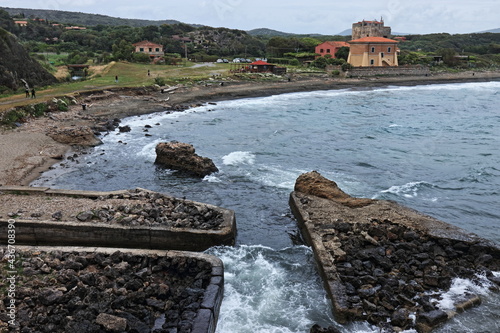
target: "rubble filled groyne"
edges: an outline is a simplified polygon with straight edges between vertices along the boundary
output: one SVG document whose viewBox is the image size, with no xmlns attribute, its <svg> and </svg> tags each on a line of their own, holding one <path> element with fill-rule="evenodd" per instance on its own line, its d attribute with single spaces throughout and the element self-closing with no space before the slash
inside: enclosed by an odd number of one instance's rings
<svg viewBox="0 0 500 333">
<path fill-rule="evenodd" d="M 436 301 L 441 293 L 449 288 L 454 278 L 473 278 L 478 274 L 486 275 L 491 284 L 491 288 L 498 289 L 500 278 L 494 271 L 500 271 L 500 249 L 498 245 L 463 230 L 390 201 L 354 198 L 343 192 L 336 183 L 315 172 L 300 175 L 290 198 L 290 206 L 297 219 L 304 239 L 313 249 L 320 273 L 327 291 L 332 301 L 334 314 L 339 322 L 344 323 L 355 320 L 365 320 L 386 329 L 415 329 L 419 332 L 429 332 L 456 314 L 481 303 L 481 297 L 468 292 L 455 301 L 453 310 L 444 310 L 439 308 Z"/>
</svg>

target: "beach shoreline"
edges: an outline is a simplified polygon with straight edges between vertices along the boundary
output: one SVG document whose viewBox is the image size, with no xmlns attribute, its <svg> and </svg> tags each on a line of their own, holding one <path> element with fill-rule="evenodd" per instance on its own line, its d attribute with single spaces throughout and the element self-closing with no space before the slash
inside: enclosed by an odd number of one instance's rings
<svg viewBox="0 0 500 333">
<path fill-rule="evenodd" d="M 75 128 L 83 126 L 93 127 L 97 124 L 110 119 L 122 119 L 126 117 L 169 110 L 180 111 L 196 106 L 227 100 L 272 96 L 280 94 L 327 90 L 352 89 L 370 89 L 391 86 L 412 86 L 421 85 L 495 81 L 500 80 L 500 71 L 490 72 L 467 72 L 448 74 L 437 74 L 430 76 L 411 76 L 360 78 L 308 77 L 294 76 L 291 81 L 250 82 L 246 81 L 226 81 L 222 84 L 216 81 L 210 84 L 187 87 L 180 86 L 172 92 L 164 93 L 158 90 L 138 88 L 95 91 L 75 94 L 78 104 L 71 106 L 68 112 L 53 112 L 49 116 L 32 119 L 14 130 L 3 130 L 0 134 L 0 185 L 28 185 L 55 164 L 65 158 L 74 148 L 70 145 L 56 142 L 46 134 L 49 130 L 57 128 Z M 81 104 L 88 104 L 84 111 Z"/>
</svg>

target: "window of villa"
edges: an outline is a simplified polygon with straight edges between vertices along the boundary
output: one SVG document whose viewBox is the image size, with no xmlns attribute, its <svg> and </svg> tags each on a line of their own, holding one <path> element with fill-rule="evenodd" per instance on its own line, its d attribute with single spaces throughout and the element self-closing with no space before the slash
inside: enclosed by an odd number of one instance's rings
<svg viewBox="0 0 500 333">
<path fill-rule="evenodd" d="M 374 61 L 372 58 L 370 61 L 370 65 L 374 65 Z"/>
<path fill-rule="evenodd" d="M 155 49 L 156 52 L 160 52 L 160 49 L 158 48 Z"/>
<path fill-rule="evenodd" d="M 320 53 L 324 53 L 324 49 L 320 49 Z"/>
<path fill-rule="evenodd" d="M 149 52 L 152 52 L 152 48 L 149 48 Z"/>
<path fill-rule="evenodd" d="M 386 52 L 390 53 L 391 51 L 391 47 L 388 47 L 388 51 Z"/>
<path fill-rule="evenodd" d="M 371 50 L 372 53 L 376 52 L 375 51 L 375 47 L 372 47 Z"/>
<path fill-rule="evenodd" d="M 330 53 L 330 49 L 327 49 L 327 53 Z"/>
<path fill-rule="evenodd" d="M 144 48 L 140 48 L 140 50 L 139 48 L 140 52 L 144 52 Z"/>
<path fill-rule="evenodd" d="M 381 53 L 381 57 L 383 58 L 384 57 L 384 53 Z"/>
</svg>

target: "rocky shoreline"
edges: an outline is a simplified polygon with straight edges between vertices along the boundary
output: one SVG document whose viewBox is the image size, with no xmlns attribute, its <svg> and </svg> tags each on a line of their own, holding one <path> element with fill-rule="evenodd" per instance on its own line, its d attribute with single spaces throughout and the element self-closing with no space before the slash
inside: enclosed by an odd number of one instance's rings
<svg viewBox="0 0 500 333">
<path fill-rule="evenodd" d="M 286 93 L 338 89 L 362 89 L 389 86 L 411 86 L 444 83 L 485 82 L 500 79 L 500 72 L 467 72 L 451 74 L 446 73 L 429 76 L 411 76 L 360 78 L 334 78 L 324 75 L 296 76 L 290 81 L 264 83 L 232 80 L 223 85 L 212 85 L 176 86 L 174 90 L 162 93 L 160 87 L 115 88 L 76 92 L 68 97 L 74 101 L 67 112 L 49 112 L 46 117 L 32 119 L 15 130 L 5 130 L 0 133 L 0 154 L 3 158 L 0 162 L 0 185 L 28 185 L 42 173 L 61 160 L 73 146 L 92 146 L 100 143 L 93 134 L 106 133 L 118 127 L 121 119 L 125 117 L 163 111 L 173 112 L 182 111 L 192 107 L 224 100 L 267 96 Z M 56 142 L 52 137 L 59 138 Z"/>
<path fill-rule="evenodd" d="M 332 285 L 338 297 L 334 298 L 334 305 L 341 315 L 339 321 L 364 320 L 394 329 L 418 327 L 419 332 L 426 332 L 447 319 L 451 314 L 440 311 L 424 293 L 446 287 L 454 276 L 470 277 L 478 270 L 483 270 L 493 283 L 499 283 L 490 271 L 498 268 L 498 254 L 492 255 L 477 244 L 426 235 L 400 225 L 392 218 L 371 217 L 353 225 L 336 220 L 322 228 L 325 237 L 321 241 L 335 265 L 329 265 L 324 275 L 330 278 L 332 273 L 338 283 Z M 0 180 L 0 184 L 27 184 L 54 163 L 64 158 L 75 159 L 75 156 L 63 157 L 71 145 L 93 146 L 82 141 L 70 142 L 57 136 L 63 127 L 69 137 L 80 137 L 79 131 L 91 137 L 114 130 L 118 126 L 122 117 L 167 110 L 173 112 L 215 101 L 301 91 L 425 84 L 487 81 L 498 78 L 498 72 L 496 76 L 480 75 L 472 77 L 352 79 L 348 80 L 317 79 L 262 84 L 235 83 L 214 87 L 179 87 L 172 95 L 145 88 L 82 93 L 76 97 L 77 104 L 72 106 L 68 112 L 54 112 L 43 118 L 33 120 L 16 130 L 1 134 L 4 143 L 0 148 L 10 147 L 10 151 L 0 151 L 6 163 L 0 163 L 0 171 L 7 171 Z M 130 290 L 123 285 L 105 282 L 117 272 L 109 270 L 123 262 L 129 262 L 128 257 L 116 254 L 121 262 L 96 261 L 89 253 L 77 252 L 65 257 L 42 257 L 46 265 L 31 261 L 32 254 L 22 257 L 30 276 L 56 276 L 64 281 L 64 286 L 42 285 L 40 294 L 33 291 L 38 283 L 25 280 L 29 289 L 22 294 L 27 301 L 21 308 L 31 309 L 22 316 L 41 331 L 54 331 L 53 327 L 63 327 L 77 331 L 101 332 L 102 328 L 118 331 L 125 325 L 135 325 L 136 329 L 157 323 L 150 315 L 160 303 L 167 310 L 167 301 L 150 297 L 138 284 Z M 194 213 L 193 225 L 201 228 L 203 224 L 218 218 L 197 209 L 198 213 L 185 206 L 177 212 L 178 203 L 162 201 L 171 217 L 164 221 L 158 221 L 159 212 L 156 200 L 165 200 L 158 197 L 140 206 L 129 205 L 101 207 L 97 210 L 88 210 L 74 216 L 79 221 L 106 221 L 112 223 L 124 223 L 127 227 L 142 220 L 145 224 L 165 223 L 175 226 L 179 219 L 186 222 Z M 61 299 L 67 301 L 77 295 L 82 302 L 87 298 L 104 302 L 113 309 L 113 301 L 107 298 L 110 290 L 121 300 L 142 291 L 138 299 L 132 298 L 129 304 L 141 303 L 137 313 L 118 308 L 112 313 L 91 306 L 88 310 L 75 303 L 75 309 L 81 312 L 79 327 L 68 326 L 74 321 L 57 317 L 58 323 L 43 319 L 49 313 L 60 310 L 64 306 L 51 301 Z M 159 265 L 155 258 L 144 267 L 134 259 L 127 264 L 136 270 L 122 272 L 132 281 L 150 276 L 155 280 L 152 268 Z M 178 308 L 173 316 L 175 325 L 169 326 L 165 323 L 158 332 L 189 332 L 187 320 L 192 317 L 193 307 L 186 315 Z M 367 204 L 363 199 L 349 198 L 341 195 L 339 202 L 350 209 L 364 208 Z M 51 133 L 54 137 L 47 141 L 32 140 L 33 145 L 28 151 L 20 137 L 41 136 L 47 138 Z M 471 294 L 457 308 L 476 304 L 481 301 Z M 64 296 L 79 286 L 85 289 L 65 300 Z M 88 281 L 101 288 L 89 297 L 86 290 L 94 290 Z M 24 200 L 19 196 L 10 203 L 15 207 Z M 79 273 L 80 266 L 85 270 L 90 260 L 92 271 Z M 42 303 L 41 312 L 33 312 L 34 304 Z M 57 260 L 67 262 L 75 267 L 54 264 Z M 184 268 L 176 267 L 181 272 L 193 268 L 184 262 Z M 187 295 L 191 305 L 200 301 Z M 306 206 L 311 203 L 307 197 L 300 203 Z M 86 279 L 91 272 L 97 281 Z M 9 211 L 14 216 L 25 212 Z M 55 138 L 63 143 L 56 145 Z M 55 212 L 50 217 L 57 220 Z M 105 278 L 96 277 L 103 273 Z"/>
</svg>

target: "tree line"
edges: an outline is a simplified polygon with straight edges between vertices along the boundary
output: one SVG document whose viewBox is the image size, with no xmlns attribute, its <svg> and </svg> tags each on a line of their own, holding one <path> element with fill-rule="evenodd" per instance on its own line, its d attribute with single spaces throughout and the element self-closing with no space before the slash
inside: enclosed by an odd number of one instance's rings
<svg viewBox="0 0 500 333">
<path fill-rule="evenodd" d="M 199 61 L 213 61 L 220 57 L 231 58 L 267 57 L 281 63 L 297 65 L 306 60 L 314 60 L 313 65 L 323 69 L 327 64 L 342 65 L 341 59 L 347 60 L 348 49 L 343 51 L 341 56 L 324 59 L 316 59 L 315 47 L 325 41 L 349 41 L 351 36 L 316 36 L 303 35 L 281 36 L 253 36 L 242 30 L 191 25 L 180 23 L 140 26 L 98 24 L 93 26 L 89 26 L 84 30 L 68 30 L 62 25 L 55 25 L 53 21 L 32 17 L 26 26 L 16 25 L 12 16 L 4 10 L 0 10 L 0 27 L 16 35 L 27 49 L 31 52 L 69 53 L 68 63 L 82 63 L 92 59 L 98 62 L 107 62 L 112 60 L 149 61 L 149 57 L 139 54 L 134 54 L 132 44 L 144 40 L 163 45 L 166 52 L 178 57 L 188 54 L 191 59 Z M 442 33 L 440 34 L 414 35 L 405 36 L 406 40 L 397 45 L 401 50 L 399 61 L 400 65 L 411 64 L 432 64 L 437 58 L 442 59 L 441 63 L 450 67 L 470 66 L 479 67 L 498 66 L 500 62 L 500 33 L 459 34 L 455 35 Z M 468 62 L 463 61 L 465 55 Z"/>
</svg>

